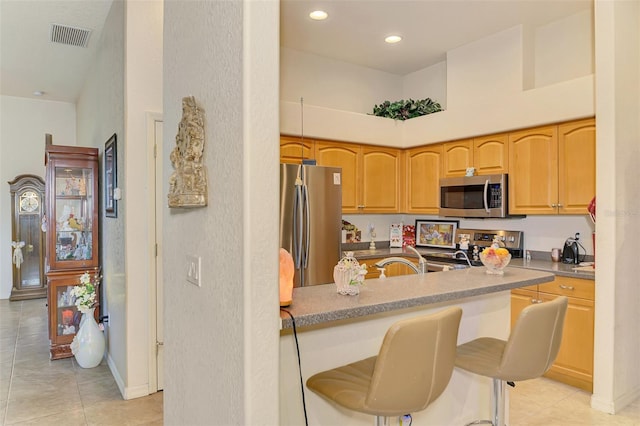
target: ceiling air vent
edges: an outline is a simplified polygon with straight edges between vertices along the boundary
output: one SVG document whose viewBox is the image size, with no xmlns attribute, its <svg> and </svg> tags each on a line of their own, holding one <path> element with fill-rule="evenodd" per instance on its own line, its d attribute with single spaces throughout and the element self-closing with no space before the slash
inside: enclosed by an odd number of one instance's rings
<svg viewBox="0 0 640 426">
<path fill-rule="evenodd" d="M 50 41 L 67 45 L 82 47 L 87 47 L 91 31 L 86 29 L 58 24 L 51 24 L 50 37 Z"/>
</svg>

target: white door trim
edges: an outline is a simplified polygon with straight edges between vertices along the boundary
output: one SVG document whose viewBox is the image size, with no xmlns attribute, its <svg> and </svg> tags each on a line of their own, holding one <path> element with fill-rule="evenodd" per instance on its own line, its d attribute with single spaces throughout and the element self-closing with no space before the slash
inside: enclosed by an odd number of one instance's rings
<svg viewBox="0 0 640 426">
<path fill-rule="evenodd" d="M 162 181 L 162 141 L 157 139 L 162 137 L 161 132 L 156 131 L 162 127 L 163 118 L 161 113 L 146 112 L 147 157 L 148 171 L 147 181 L 149 185 L 149 203 L 147 207 L 149 244 L 148 251 L 149 289 L 149 395 L 163 389 L 162 371 L 163 347 L 157 343 L 163 341 L 163 326 L 162 322 L 163 312 L 162 265 L 162 194 L 163 190 Z"/>
</svg>

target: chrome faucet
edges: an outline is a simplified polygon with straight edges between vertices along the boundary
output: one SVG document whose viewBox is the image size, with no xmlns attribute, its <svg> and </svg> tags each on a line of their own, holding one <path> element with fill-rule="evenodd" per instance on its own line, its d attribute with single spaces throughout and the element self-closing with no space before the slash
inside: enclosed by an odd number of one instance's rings
<svg viewBox="0 0 640 426">
<path fill-rule="evenodd" d="M 407 266 L 411 269 L 418 274 L 423 274 L 422 270 L 412 262 L 404 258 L 400 257 L 389 257 L 379 261 L 375 263 L 375 266 L 379 268 L 383 268 L 387 265 L 393 263 L 401 263 Z M 425 264 L 426 266 L 426 261 Z"/>
<path fill-rule="evenodd" d="M 458 250 L 454 252 L 452 256 L 454 258 L 456 258 L 458 253 L 462 254 L 465 259 L 470 267 L 472 267 L 472 265 L 470 261 L 466 252 L 461 250 Z"/>
<path fill-rule="evenodd" d="M 406 248 L 412 251 L 417 255 L 419 260 L 418 261 L 419 267 L 421 271 L 420 273 L 426 273 L 427 271 L 427 262 L 425 258 L 419 253 L 415 247 L 408 245 L 407 244 Z"/>
</svg>

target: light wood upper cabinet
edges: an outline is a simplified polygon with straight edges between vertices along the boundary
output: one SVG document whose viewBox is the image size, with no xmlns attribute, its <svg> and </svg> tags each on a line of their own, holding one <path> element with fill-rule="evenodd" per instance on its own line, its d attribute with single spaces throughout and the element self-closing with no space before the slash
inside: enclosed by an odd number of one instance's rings
<svg viewBox="0 0 640 426">
<path fill-rule="evenodd" d="M 473 139 L 473 161 L 476 173 L 480 175 L 495 174 L 507 174 L 509 169 L 508 164 L 509 159 L 508 152 L 508 134 L 498 134 Z"/>
<path fill-rule="evenodd" d="M 547 126 L 509 134 L 509 213 L 514 214 L 554 214 L 557 210 L 558 188 L 558 143 L 556 126 Z"/>
<path fill-rule="evenodd" d="M 586 214 L 588 205 L 596 193 L 595 168 L 595 119 L 590 119 L 558 125 L 558 141 L 559 145 L 558 158 L 559 165 L 558 182 L 558 212 L 564 214 Z"/>
<path fill-rule="evenodd" d="M 406 199 L 405 210 L 409 213 L 437 214 L 439 209 L 440 196 L 439 187 L 439 181 L 442 171 L 442 162 L 443 148 L 442 144 L 435 144 L 409 149 L 407 150 L 405 156 L 406 178 L 405 195 Z"/>
<path fill-rule="evenodd" d="M 474 143 L 472 139 L 462 140 L 451 142 L 443 143 L 443 177 L 449 177 L 464 176 L 468 167 L 474 167 Z"/>
<path fill-rule="evenodd" d="M 400 211 L 400 204 L 401 172 L 403 169 L 401 163 L 401 151 L 398 149 L 364 145 L 362 148 L 362 187 L 361 204 L 358 206 L 360 211 L 364 213 L 395 213 Z"/>
<path fill-rule="evenodd" d="M 595 193 L 595 119 L 588 119 L 558 125 L 536 128 L 509 134 L 509 164 L 510 172 L 509 180 L 510 214 L 586 214 L 588 205 Z"/>
<path fill-rule="evenodd" d="M 321 166 L 338 167 L 342 168 L 342 213 L 355 213 L 360 212 L 358 208 L 362 184 L 362 172 L 361 149 L 360 145 L 335 142 L 325 141 L 318 141 L 316 145 L 316 156 L 317 164 Z"/>
<path fill-rule="evenodd" d="M 298 137 L 284 136 L 280 136 L 280 162 L 285 163 L 302 164 L 302 159 L 311 159 L 315 157 L 314 152 L 314 141 L 307 139 L 302 140 Z"/>
</svg>

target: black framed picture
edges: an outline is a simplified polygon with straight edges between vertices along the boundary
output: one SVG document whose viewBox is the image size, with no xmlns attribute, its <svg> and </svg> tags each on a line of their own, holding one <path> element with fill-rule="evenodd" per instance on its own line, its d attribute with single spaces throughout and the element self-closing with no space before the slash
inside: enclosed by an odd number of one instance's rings
<svg viewBox="0 0 640 426">
<path fill-rule="evenodd" d="M 416 246 L 443 248 L 456 248 L 455 238 L 455 234 L 459 224 L 458 221 L 423 220 L 416 220 L 415 230 L 416 234 Z"/>
<path fill-rule="evenodd" d="M 104 183 L 105 181 L 104 191 L 105 197 L 104 201 L 105 217 L 117 217 L 117 200 L 114 199 L 114 191 L 117 186 L 117 138 L 115 132 L 105 144 L 104 155 Z"/>
</svg>

